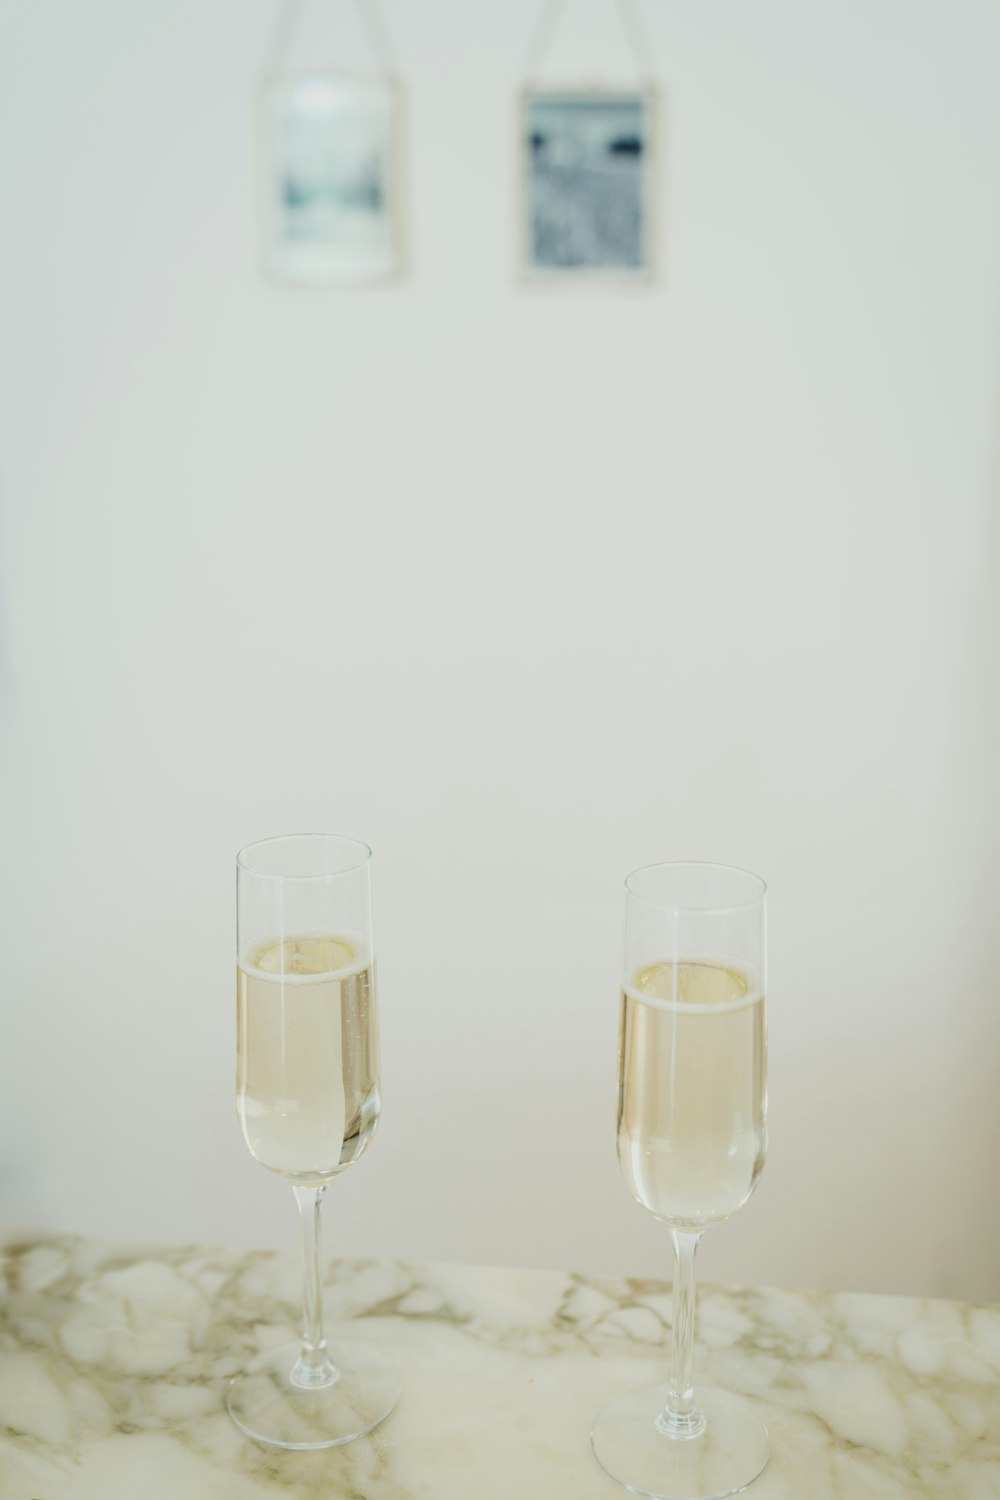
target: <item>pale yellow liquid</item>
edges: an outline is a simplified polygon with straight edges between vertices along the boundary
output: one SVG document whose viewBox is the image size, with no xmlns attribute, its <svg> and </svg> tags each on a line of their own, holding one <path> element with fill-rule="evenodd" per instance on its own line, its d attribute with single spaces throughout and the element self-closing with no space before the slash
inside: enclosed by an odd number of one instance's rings
<svg viewBox="0 0 1000 1500">
<path fill-rule="evenodd" d="M 256 946 L 239 966 L 237 978 L 238 1060 L 237 1090 L 239 1119 L 249 1151 L 263 1165 L 304 1185 L 327 1181 L 360 1157 L 374 1133 L 380 1110 L 378 1025 L 374 973 L 370 957 L 350 938 L 321 934 L 306 934 Z"/>
<path fill-rule="evenodd" d="M 637 1200 L 660 1219 L 678 1228 L 697 1229 L 729 1217 L 749 1198 L 763 1167 L 766 1150 L 766 1037 L 764 996 L 740 969 L 706 961 L 654 963 L 636 972 L 623 992 L 619 1060 L 618 1156 L 626 1181 Z"/>
</svg>

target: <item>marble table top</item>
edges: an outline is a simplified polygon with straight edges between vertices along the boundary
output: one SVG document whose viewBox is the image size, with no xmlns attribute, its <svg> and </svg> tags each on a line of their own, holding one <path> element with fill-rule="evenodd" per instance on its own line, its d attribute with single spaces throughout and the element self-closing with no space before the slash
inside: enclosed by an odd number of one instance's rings
<svg viewBox="0 0 1000 1500">
<path fill-rule="evenodd" d="M 626 1495 L 597 1465 L 588 1443 L 591 1420 L 612 1395 L 664 1377 L 671 1302 L 667 1283 L 520 1270 L 335 1261 L 328 1270 L 325 1300 L 330 1342 L 342 1320 L 353 1319 L 352 1332 L 390 1347 L 406 1381 L 400 1408 L 375 1434 L 340 1449 L 299 1453 L 265 1449 L 240 1435 L 224 1407 L 226 1382 L 258 1349 L 296 1333 L 299 1268 L 290 1257 L 202 1248 L 122 1245 L 64 1236 L 4 1235 L 0 1292 L 0 1497 L 4 1500 L 274 1500 L 319 1500 L 613 1500 Z M 1000 1498 L 1000 1308 L 889 1297 L 700 1288 L 695 1375 L 749 1397 L 771 1430 L 772 1461 L 748 1494 L 759 1500 L 898 1500 L 906 1497 Z"/>
</svg>

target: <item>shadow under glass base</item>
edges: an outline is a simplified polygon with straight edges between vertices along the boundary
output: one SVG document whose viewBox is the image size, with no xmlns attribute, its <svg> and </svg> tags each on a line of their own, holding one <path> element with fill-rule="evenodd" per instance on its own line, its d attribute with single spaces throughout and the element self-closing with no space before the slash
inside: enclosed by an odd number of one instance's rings
<svg viewBox="0 0 1000 1500">
<path fill-rule="evenodd" d="M 254 1441 L 285 1449 L 308 1450 L 339 1446 L 369 1433 L 392 1413 L 401 1397 L 402 1383 L 397 1373 L 365 1349 L 352 1347 L 347 1362 L 337 1368 L 333 1383 L 315 1386 L 298 1383 L 293 1374 L 299 1367 L 301 1344 L 284 1344 L 253 1361 L 229 1386 L 226 1405 L 236 1425 Z"/>
<path fill-rule="evenodd" d="M 767 1431 L 748 1403 L 726 1392 L 711 1388 L 697 1389 L 696 1402 L 705 1419 L 704 1430 L 694 1437 L 671 1437 L 656 1425 L 670 1393 L 666 1383 L 629 1391 L 611 1403 L 597 1418 L 590 1433 L 595 1457 L 608 1474 L 632 1493 L 657 1500 L 719 1500 L 744 1490 L 758 1478 L 768 1462 L 770 1447 Z"/>
</svg>

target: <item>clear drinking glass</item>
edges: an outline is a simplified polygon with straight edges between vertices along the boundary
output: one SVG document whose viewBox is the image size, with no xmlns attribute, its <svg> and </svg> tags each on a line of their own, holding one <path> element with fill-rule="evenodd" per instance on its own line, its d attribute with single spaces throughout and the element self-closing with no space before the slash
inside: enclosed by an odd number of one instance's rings
<svg viewBox="0 0 1000 1500">
<path fill-rule="evenodd" d="M 335 1361 L 323 1334 L 319 1208 L 329 1182 L 361 1157 L 372 1139 L 380 1114 L 379 1037 L 370 905 L 370 848 L 342 836 L 312 834 L 273 838 L 247 846 L 237 856 L 237 937 L 238 1111 L 245 1142 L 256 1161 L 291 1181 L 300 1214 L 304 1257 L 303 1342 L 267 1350 L 230 1384 L 227 1406 L 236 1424 L 253 1439 L 283 1448 L 310 1449 L 340 1445 L 369 1432 L 394 1410 L 402 1390 L 398 1376 L 373 1347 L 339 1345 Z"/>
<path fill-rule="evenodd" d="M 760 1475 L 770 1455 L 767 1430 L 747 1403 L 719 1389 L 693 1390 L 694 1259 L 703 1231 L 733 1214 L 749 1199 L 762 1170 L 766 1152 L 766 931 L 764 882 L 748 872 L 719 865 L 671 862 L 642 868 L 627 877 L 625 954 L 619 1046 L 618 1157 L 625 1180 L 637 1201 L 670 1228 L 674 1254 L 672 1362 L 668 1381 L 618 1396 L 598 1417 L 590 1433 L 596 1457 L 607 1472 L 632 1492 L 662 1500 L 716 1500 L 744 1489 Z"/>
</svg>

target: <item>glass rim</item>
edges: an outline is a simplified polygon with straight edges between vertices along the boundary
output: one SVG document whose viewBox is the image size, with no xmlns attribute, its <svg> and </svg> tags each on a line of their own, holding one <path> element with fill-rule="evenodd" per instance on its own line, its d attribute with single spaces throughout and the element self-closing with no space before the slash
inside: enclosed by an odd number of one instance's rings
<svg viewBox="0 0 1000 1500">
<path fill-rule="evenodd" d="M 366 867 L 374 856 L 369 844 L 350 835 L 312 832 L 274 835 L 250 842 L 237 850 L 236 863 L 239 871 L 259 879 L 298 882 L 327 881 L 354 874 Z M 354 863 L 339 869 L 307 874 L 284 874 L 257 868 L 245 858 L 253 851 L 283 843 L 311 843 L 329 841 L 345 846 L 349 846 L 358 851 L 358 857 Z"/>
<path fill-rule="evenodd" d="M 767 884 L 759 875 L 743 867 L 712 861 L 673 860 L 653 862 L 632 870 L 625 878 L 624 885 L 629 898 L 659 911 L 680 913 L 685 912 L 708 914 L 731 912 L 750 908 L 762 902 L 767 892 Z M 661 870 L 691 870 L 720 871 L 743 877 L 755 883 L 756 889 L 755 894 L 739 901 L 706 904 L 673 902 L 654 899 L 641 893 L 634 887 L 633 882 L 638 876 Z"/>
</svg>

